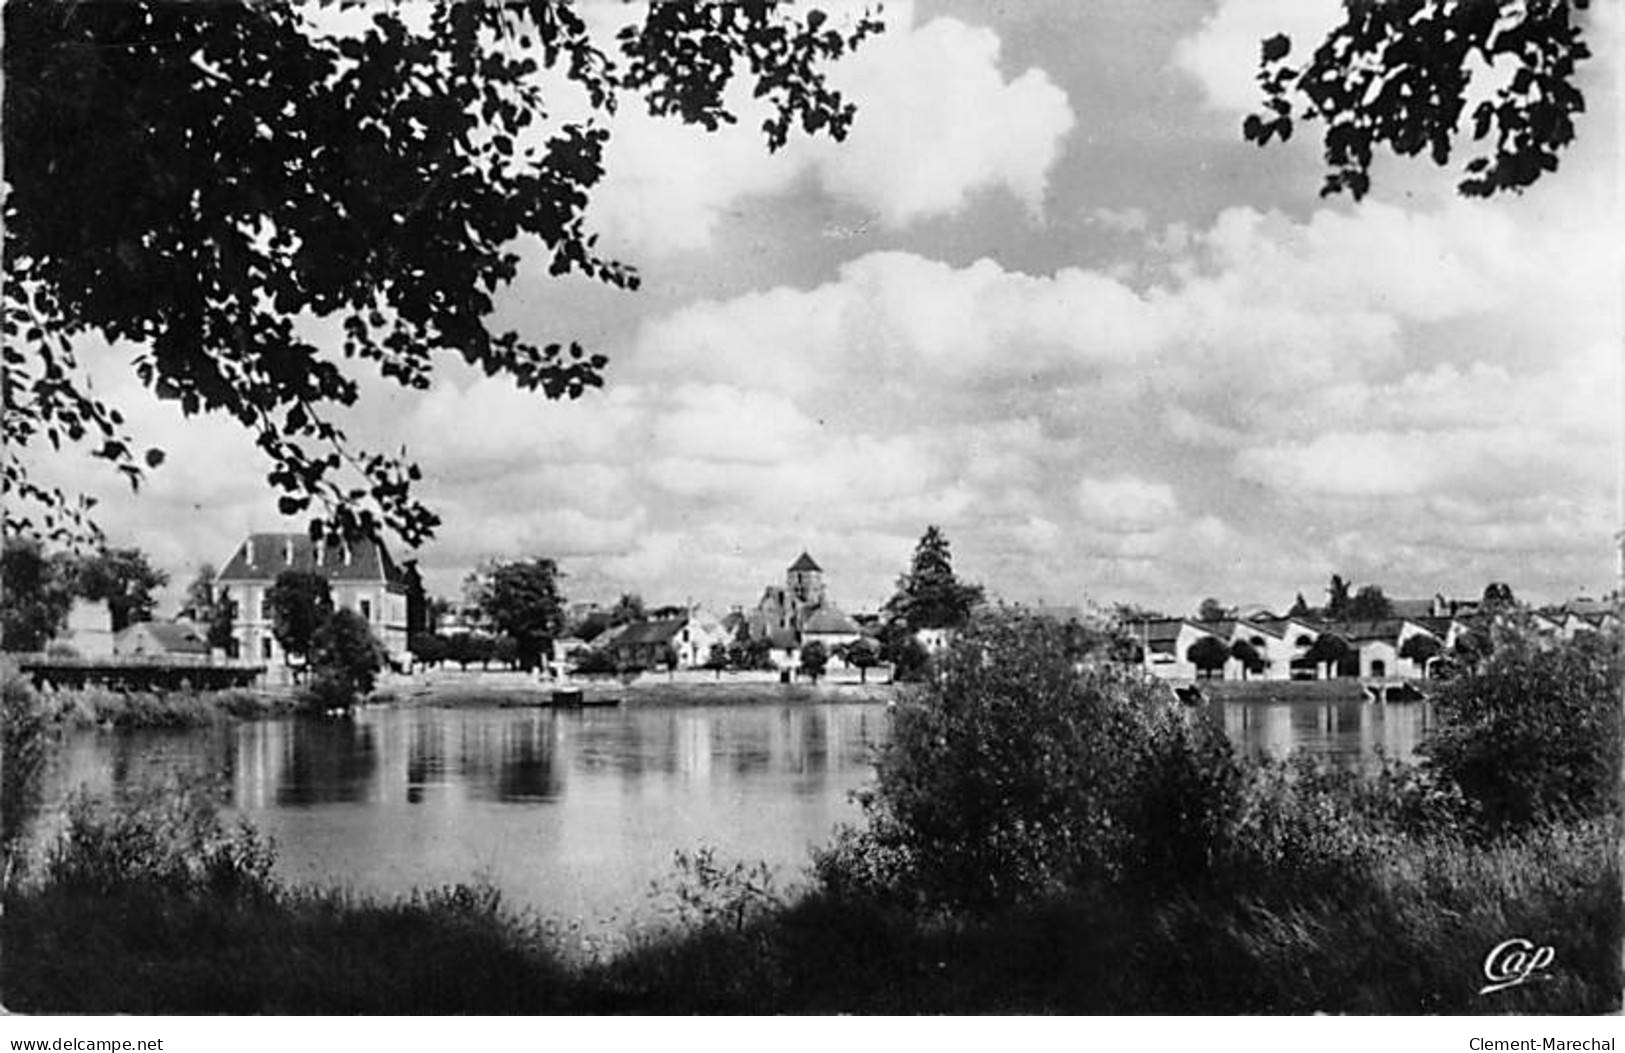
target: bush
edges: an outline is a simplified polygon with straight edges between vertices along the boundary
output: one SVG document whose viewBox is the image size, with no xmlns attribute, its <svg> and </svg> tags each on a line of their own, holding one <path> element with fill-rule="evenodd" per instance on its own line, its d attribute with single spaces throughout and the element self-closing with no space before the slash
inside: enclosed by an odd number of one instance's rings
<svg viewBox="0 0 1625 1053">
<path fill-rule="evenodd" d="M 148 886 L 176 893 L 205 893 L 216 895 L 267 894 L 275 890 L 270 874 L 274 856 L 272 846 L 245 821 L 229 830 L 220 822 L 214 797 L 201 782 L 172 779 L 161 784 L 142 786 L 118 803 L 99 800 L 82 791 L 68 800 L 66 828 L 47 853 L 46 874 L 51 883 L 65 889 L 105 895 L 130 886 Z"/>
<path fill-rule="evenodd" d="M 1477 666 L 1443 683 L 1434 699 L 1442 726 L 1421 748 L 1427 767 L 1456 783 L 1477 806 L 1483 830 L 1492 835 L 1545 822 L 1617 813 L 1620 772 L 1620 661 L 1617 641 L 1583 640 L 1563 644 L 1511 632 L 1498 635 L 1492 652 Z"/>
<path fill-rule="evenodd" d="M 54 727 L 48 707 L 27 681 L 8 668 L 0 677 L 0 893 L 4 892 L 22 869 L 27 835 L 41 804 L 41 779 L 47 763 Z"/>
<path fill-rule="evenodd" d="M 578 654 L 572 672 L 585 675 L 614 674 L 617 670 L 616 660 L 609 652 L 599 649 L 589 649 Z"/>
<path fill-rule="evenodd" d="M 333 611 L 315 632 L 310 649 L 311 679 L 306 690 L 307 705 L 316 709 L 345 708 L 373 690 L 378 672 L 384 668 L 386 656 L 366 620 L 356 613 L 347 609 Z"/>
<path fill-rule="evenodd" d="M 863 798 L 867 828 L 846 831 L 814 863 L 825 888 L 900 896 L 927 904 L 983 910 L 1105 880 L 1128 880 L 1146 889 L 1206 881 L 1218 836 L 1239 799 L 1241 775 L 1226 738 L 1204 716 L 1169 706 L 1160 691 L 1111 669 L 1078 668 L 1063 627 L 1044 619 L 1002 610 L 981 615 L 954 641 L 931 684 L 897 704 L 891 738 L 877 760 L 877 786 Z"/>
</svg>

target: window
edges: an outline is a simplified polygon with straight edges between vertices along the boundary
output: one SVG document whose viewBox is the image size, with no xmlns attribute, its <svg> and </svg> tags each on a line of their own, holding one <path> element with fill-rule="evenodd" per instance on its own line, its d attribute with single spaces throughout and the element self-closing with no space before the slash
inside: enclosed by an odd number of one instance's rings
<svg viewBox="0 0 1625 1053">
<path fill-rule="evenodd" d="M 359 611 L 361 616 L 364 620 L 371 621 L 372 617 L 371 609 L 371 601 L 367 599 L 359 599 Z"/>
<path fill-rule="evenodd" d="M 1386 676 L 1386 666 L 1384 661 L 1380 660 L 1374 660 L 1371 664 L 1371 676 L 1374 678 L 1382 678 Z"/>
<path fill-rule="evenodd" d="M 273 657 L 272 652 L 273 644 L 271 638 L 264 636 L 261 640 L 261 655 L 262 659 L 268 660 Z"/>
<path fill-rule="evenodd" d="M 268 595 L 262 595 L 259 604 L 259 618 L 263 621 L 272 619 L 271 604 Z"/>
</svg>

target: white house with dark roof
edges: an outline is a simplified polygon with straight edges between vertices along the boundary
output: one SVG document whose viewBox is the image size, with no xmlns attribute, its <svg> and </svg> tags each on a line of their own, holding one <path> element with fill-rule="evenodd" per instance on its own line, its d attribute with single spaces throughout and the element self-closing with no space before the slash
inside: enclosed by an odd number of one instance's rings
<svg viewBox="0 0 1625 1053">
<path fill-rule="evenodd" d="M 851 617 L 832 604 L 827 603 L 811 613 L 804 621 L 801 633 L 801 642 L 803 646 L 811 642 L 821 642 L 827 653 L 833 654 L 833 649 L 854 642 L 863 636 L 861 628 Z"/>
<path fill-rule="evenodd" d="M 1254 679 L 1285 680 L 1291 677 L 1291 663 L 1302 654 L 1292 643 L 1293 635 L 1286 623 L 1278 623 L 1274 620 L 1238 620 L 1233 625 L 1228 643 L 1232 646 L 1239 642 L 1246 642 L 1257 652 L 1264 666 L 1258 671 L 1246 670 L 1240 659 L 1233 656 L 1226 664 L 1224 674 L 1226 679 Z"/>
<path fill-rule="evenodd" d="M 318 546 L 304 533 L 253 533 L 237 549 L 215 578 L 217 594 L 226 594 L 236 605 L 233 633 L 241 657 L 270 664 L 285 658 L 274 637 L 267 593 L 283 571 L 314 571 L 328 580 L 335 608 L 350 609 L 366 620 L 391 657 L 401 661 L 407 654 L 406 584 L 403 575 L 382 543 L 369 540 L 349 542 L 330 540 Z"/>
<path fill-rule="evenodd" d="M 1196 622 L 1181 618 L 1162 618 L 1144 620 L 1130 625 L 1143 648 L 1144 667 L 1146 671 L 1160 678 L 1172 680 L 1194 680 L 1198 671 L 1188 656 L 1191 646 L 1201 639 L 1215 634 Z"/>
</svg>

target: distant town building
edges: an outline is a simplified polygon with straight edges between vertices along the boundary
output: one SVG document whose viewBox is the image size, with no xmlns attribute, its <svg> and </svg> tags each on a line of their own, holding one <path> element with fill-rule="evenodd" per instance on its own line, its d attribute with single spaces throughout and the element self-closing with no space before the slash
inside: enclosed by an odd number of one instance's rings
<svg viewBox="0 0 1625 1053">
<path fill-rule="evenodd" d="M 767 586 L 754 609 L 744 613 L 749 633 L 753 639 L 767 639 L 772 646 L 771 659 L 782 668 L 792 668 L 799 663 L 799 651 L 806 643 L 816 641 L 828 649 L 854 641 L 863 635 L 862 627 L 829 599 L 823 568 L 804 550 L 787 569 L 783 586 Z"/>
<path fill-rule="evenodd" d="M 209 650 L 206 635 L 200 627 L 190 621 L 175 621 L 171 622 L 150 621 L 133 623 L 114 635 L 114 654 L 123 656 L 170 657 L 207 657 Z"/>
<path fill-rule="evenodd" d="M 241 657 L 269 663 L 285 658 L 274 637 L 267 593 L 284 570 L 313 571 L 328 579 L 335 607 L 355 611 L 367 622 L 392 659 L 404 660 L 407 654 L 406 586 L 404 577 L 382 543 L 368 540 L 349 542 L 333 540 L 318 546 L 304 533 L 253 533 L 241 544 L 216 577 L 217 595 L 223 593 L 236 603 L 233 633 Z"/>
<path fill-rule="evenodd" d="M 99 658 L 114 655 L 115 648 L 111 609 L 106 602 L 75 598 L 70 607 L 64 630 L 51 641 L 51 648 L 70 652 L 81 658 Z"/>
</svg>

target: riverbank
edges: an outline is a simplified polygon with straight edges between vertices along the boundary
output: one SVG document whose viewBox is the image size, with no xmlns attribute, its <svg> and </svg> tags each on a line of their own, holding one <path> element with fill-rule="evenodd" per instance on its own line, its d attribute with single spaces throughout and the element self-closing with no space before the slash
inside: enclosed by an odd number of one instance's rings
<svg viewBox="0 0 1625 1053">
<path fill-rule="evenodd" d="M 1122 889 L 1085 890 L 985 915 L 923 916 L 884 901 L 813 892 L 787 903 L 758 897 L 724 869 L 687 888 L 690 915 L 669 928 L 633 933 L 610 948 L 583 947 L 568 928 L 508 909 L 488 886 L 453 886 L 388 900 L 308 887 L 283 888 L 253 875 L 254 846 L 215 840 L 207 873 L 179 877 L 162 867 L 136 874 L 74 869 L 8 895 L 0 926 L 8 951 L 0 965 L 0 994 L 9 1010 L 33 1013 L 232 1014 L 868 1014 L 1607 1013 L 1619 1010 L 1619 875 L 1613 824 L 1581 824 L 1483 848 L 1448 839 L 1398 845 L 1381 868 L 1348 874 L 1340 886 L 1315 888 L 1265 873 L 1249 888 L 1215 888 L 1175 897 L 1147 898 Z M 1528 932 L 1561 951 L 1540 982 L 1480 996 L 1482 956 L 1510 933 Z"/>
<path fill-rule="evenodd" d="M 1181 687 L 1196 686 L 1209 701 L 1224 702 L 1324 704 L 1367 700 L 1364 684 L 1359 678 L 1343 677 L 1327 680 L 1203 680 L 1178 682 Z M 1384 681 L 1390 685 L 1405 683 L 1426 691 L 1427 681 Z"/>
<path fill-rule="evenodd" d="M 219 720 L 248 719 L 287 716 L 299 710 L 299 703 L 293 692 L 250 689 L 229 689 L 218 691 L 120 692 L 94 687 L 38 690 L 36 694 L 45 720 L 68 729 L 110 729 L 191 728 L 205 726 Z"/>
<path fill-rule="evenodd" d="M 555 691 L 579 690 L 584 703 L 653 706 L 744 705 L 799 703 L 886 703 L 907 685 L 827 679 L 815 684 L 803 680 L 787 684 L 766 676 L 723 674 L 643 674 L 629 680 L 613 677 L 580 677 L 554 681 L 519 672 L 432 670 L 406 677 L 392 677 L 382 683 L 368 703 L 450 707 L 490 705 L 509 706 L 550 706 Z"/>
</svg>

